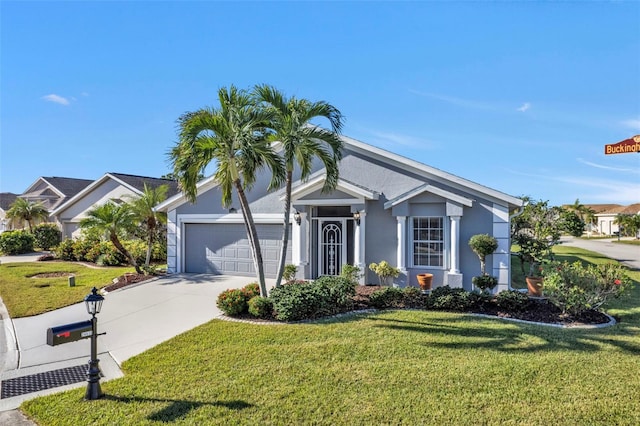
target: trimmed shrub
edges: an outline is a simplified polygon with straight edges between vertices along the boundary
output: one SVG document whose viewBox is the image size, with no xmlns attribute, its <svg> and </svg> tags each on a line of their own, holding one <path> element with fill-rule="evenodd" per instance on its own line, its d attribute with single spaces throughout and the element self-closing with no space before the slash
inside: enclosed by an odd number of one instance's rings
<svg viewBox="0 0 640 426">
<path fill-rule="evenodd" d="M 340 276 L 325 276 L 317 279 L 314 283 L 316 285 L 326 287 L 328 290 L 330 300 L 329 303 L 334 306 L 336 312 L 340 312 L 351 309 L 353 306 L 353 298 L 356 293 L 356 284 L 348 279 Z"/>
<path fill-rule="evenodd" d="M 16 230 L 14 231 L 7 231 L 0 234 L 0 252 L 7 255 L 15 255 L 33 252 L 35 239 L 33 235 L 27 231 L 23 230 Z"/>
<path fill-rule="evenodd" d="M 298 271 L 298 267 L 292 264 L 288 264 L 286 265 L 285 265 L 282 277 L 286 283 L 287 282 L 294 280 L 296 275 Z"/>
<path fill-rule="evenodd" d="M 506 291 L 503 291 L 497 294 L 495 298 L 495 302 L 498 307 L 505 310 L 510 311 L 523 311 L 529 306 L 530 300 L 526 293 L 521 292 L 516 290 L 510 290 Z"/>
<path fill-rule="evenodd" d="M 217 307 L 225 314 L 229 316 L 234 316 L 239 315 L 247 311 L 248 307 L 246 297 L 244 293 L 241 289 L 228 289 L 219 294 L 217 301 Z"/>
<path fill-rule="evenodd" d="M 273 314 L 273 302 L 269 298 L 258 296 L 253 296 L 248 302 L 248 312 L 253 316 L 258 318 L 267 319 L 272 318 Z"/>
<path fill-rule="evenodd" d="M 403 289 L 392 287 L 386 287 L 376 291 L 370 295 L 370 302 L 372 306 L 378 309 L 381 309 L 397 307 L 402 307 L 405 296 Z"/>
<path fill-rule="evenodd" d="M 484 274 L 480 276 L 476 276 L 472 277 L 472 283 L 482 291 L 490 290 L 496 287 L 498 283 L 497 277 L 488 274 Z"/>
<path fill-rule="evenodd" d="M 270 297 L 273 302 L 275 315 L 278 320 L 285 321 L 295 321 L 328 315 L 331 311 L 329 304 L 330 298 L 328 288 L 321 286 L 315 285 L 311 282 L 296 282 L 287 285 L 274 288 L 271 292 Z"/>
<path fill-rule="evenodd" d="M 465 311 L 471 308 L 477 300 L 477 293 L 473 296 L 474 293 L 470 293 L 461 288 L 451 288 L 448 286 L 444 286 L 434 289 L 428 299 L 427 306 L 433 309 L 442 310 L 461 311 Z"/>
<path fill-rule="evenodd" d="M 58 227 L 54 224 L 43 223 L 38 225 L 33 228 L 33 235 L 35 239 L 35 246 L 40 248 L 44 250 L 48 250 L 53 247 L 57 246 L 61 241 L 61 233 Z"/>
<path fill-rule="evenodd" d="M 73 255 L 77 261 L 96 262 L 96 257 L 94 257 L 95 251 L 92 251 L 96 245 L 100 244 L 99 240 L 94 240 L 86 238 L 82 238 L 73 240 Z"/>
<path fill-rule="evenodd" d="M 260 289 L 259 284 L 254 282 L 254 283 L 247 284 L 247 285 L 242 288 L 242 291 L 245 296 L 247 301 L 251 299 L 256 296 L 260 296 Z"/>
<path fill-rule="evenodd" d="M 403 289 L 404 297 L 404 303 L 405 307 L 410 308 L 424 308 L 427 296 L 423 294 L 421 289 L 417 287 L 406 287 Z"/>
<path fill-rule="evenodd" d="M 66 237 L 54 250 L 54 254 L 56 258 L 67 261 L 73 261 L 77 260 L 74 254 L 74 241 Z"/>
</svg>

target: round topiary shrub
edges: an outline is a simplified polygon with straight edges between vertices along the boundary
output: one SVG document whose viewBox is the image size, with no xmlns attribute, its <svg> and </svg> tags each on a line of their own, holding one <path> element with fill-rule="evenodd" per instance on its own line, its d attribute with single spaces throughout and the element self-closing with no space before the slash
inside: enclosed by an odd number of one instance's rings
<svg viewBox="0 0 640 426">
<path fill-rule="evenodd" d="M 506 291 L 503 291 L 497 294 L 495 298 L 495 302 L 497 306 L 501 309 L 508 311 L 514 312 L 523 311 L 529 306 L 530 300 L 527 294 L 516 290 L 510 290 Z"/>
<path fill-rule="evenodd" d="M 56 258 L 67 261 L 75 261 L 76 259 L 74 252 L 74 240 L 66 238 L 54 249 L 54 254 Z"/>
<path fill-rule="evenodd" d="M 269 298 L 258 296 L 253 296 L 248 302 L 248 312 L 253 316 L 258 318 L 267 319 L 272 318 L 273 314 L 273 302 Z"/>
<path fill-rule="evenodd" d="M 61 233 L 59 229 L 55 224 L 44 223 L 38 225 L 33 228 L 33 233 L 35 240 L 35 246 L 40 248 L 43 250 L 48 250 L 53 247 L 57 246 L 61 241 Z"/>
<path fill-rule="evenodd" d="M 256 296 L 260 296 L 260 289 L 259 284 L 254 282 L 254 283 L 247 284 L 247 285 L 242 288 L 242 290 L 246 298 L 246 300 L 249 300 Z"/>
<path fill-rule="evenodd" d="M 242 289 L 228 289 L 219 294 L 217 301 L 217 307 L 225 314 L 229 316 L 236 316 L 246 312 L 248 308 L 247 301 L 245 294 Z"/>
</svg>

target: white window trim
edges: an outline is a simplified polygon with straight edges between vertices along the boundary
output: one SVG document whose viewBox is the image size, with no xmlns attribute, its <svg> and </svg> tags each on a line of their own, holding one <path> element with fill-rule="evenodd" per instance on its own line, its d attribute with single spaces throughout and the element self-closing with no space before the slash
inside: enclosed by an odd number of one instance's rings
<svg viewBox="0 0 640 426">
<path fill-rule="evenodd" d="M 408 240 L 409 244 L 409 250 L 410 264 L 412 269 L 437 270 L 447 270 L 449 261 L 448 260 L 449 256 L 448 255 L 449 246 L 448 242 L 450 233 L 450 227 L 447 216 L 437 216 L 409 216 L 408 232 L 409 236 Z M 443 258 L 442 266 L 432 266 L 416 265 L 414 261 L 414 218 L 442 218 L 443 234 L 442 244 L 443 248 L 442 254 Z"/>
</svg>

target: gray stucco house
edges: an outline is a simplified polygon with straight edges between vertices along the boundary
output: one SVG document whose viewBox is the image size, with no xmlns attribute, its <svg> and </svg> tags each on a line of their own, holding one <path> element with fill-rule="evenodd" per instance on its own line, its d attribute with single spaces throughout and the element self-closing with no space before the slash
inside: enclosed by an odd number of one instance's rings
<svg viewBox="0 0 640 426">
<path fill-rule="evenodd" d="M 168 185 L 168 197 L 175 195 L 178 191 L 177 183 L 171 180 L 117 173 L 106 173 L 99 179 L 92 181 L 72 197 L 49 212 L 61 229 L 63 238 L 77 237 L 80 231 L 79 226 L 80 221 L 86 217 L 86 211 L 110 201 L 117 203 L 121 203 L 129 201 L 127 197 L 135 197 L 143 194 L 145 183 L 148 187 L 155 188 L 164 184 Z"/>
<path fill-rule="evenodd" d="M 510 280 L 510 211 L 522 206 L 520 199 L 407 158 L 343 136 L 344 148 L 338 188 L 330 194 L 321 194 L 325 171 L 321 163 L 315 164 L 315 172 L 307 182 L 295 182 L 292 193 L 292 214 L 289 220 L 291 228 L 287 262 L 299 267 L 298 277 L 312 279 L 324 275 L 338 275 L 345 263 L 358 265 L 365 274 L 361 283 L 377 283 L 377 278 L 366 265 L 385 260 L 403 271 L 396 284 L 417 286 L 416 274 L 427 272 L 434 273 L 434 286 L 447 285 L 472 289 L 471 277 L 481 274 L 479 261 L 467 244 L 473 234 L 487 233 L 499 239 L 499 248 L 487 261 L 488 271 L 499 278 L 499 290 L 508 289 Z M 190 203 L 180 193 L 156 207 L 168 213 L 168 272 L 207 273 L 255 276 L 248 240 L 237 201 L 229 210 L 222 207 L 220 190 L 211 177 L 199 182 L 196 203 Z M 283 190 L 271 192 L 266 191 L 269 175 L 264 170 L 247 196 L 258 227 L 266 274 L 272 277 L 276 274 L 282 235 Z"/>
</svg>

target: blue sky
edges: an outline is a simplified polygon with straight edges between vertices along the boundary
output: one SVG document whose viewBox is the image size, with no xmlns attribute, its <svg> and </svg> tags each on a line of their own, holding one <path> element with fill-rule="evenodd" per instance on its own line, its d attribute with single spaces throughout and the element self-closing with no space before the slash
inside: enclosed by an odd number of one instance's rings
<svg viewBox="0 0 640 426">
<path fill-rule="evenodd" d="M 176 141 L 176 119 L 184 112 L 215 104 L 217 88 L 233 84 L 246 89 L 257 83 L 270 83 L 288 95 L 327 101 L 339 108 L 346 117 L 344 134 L 515 196 L 528 195 L 557 205 L 571 202 L 628 204 L 640 201 L 640 154 L 604 155 L 604 146 L 640 133 L 640 2 L 224 2 L 151 2 L 147 1 L 65 2 L 0 1 L 0 192 L 21 193 L 41 175 L 97 179 L 108 171 L 158 177 L 170 171 L 166 154 Z"/>
</svg>

